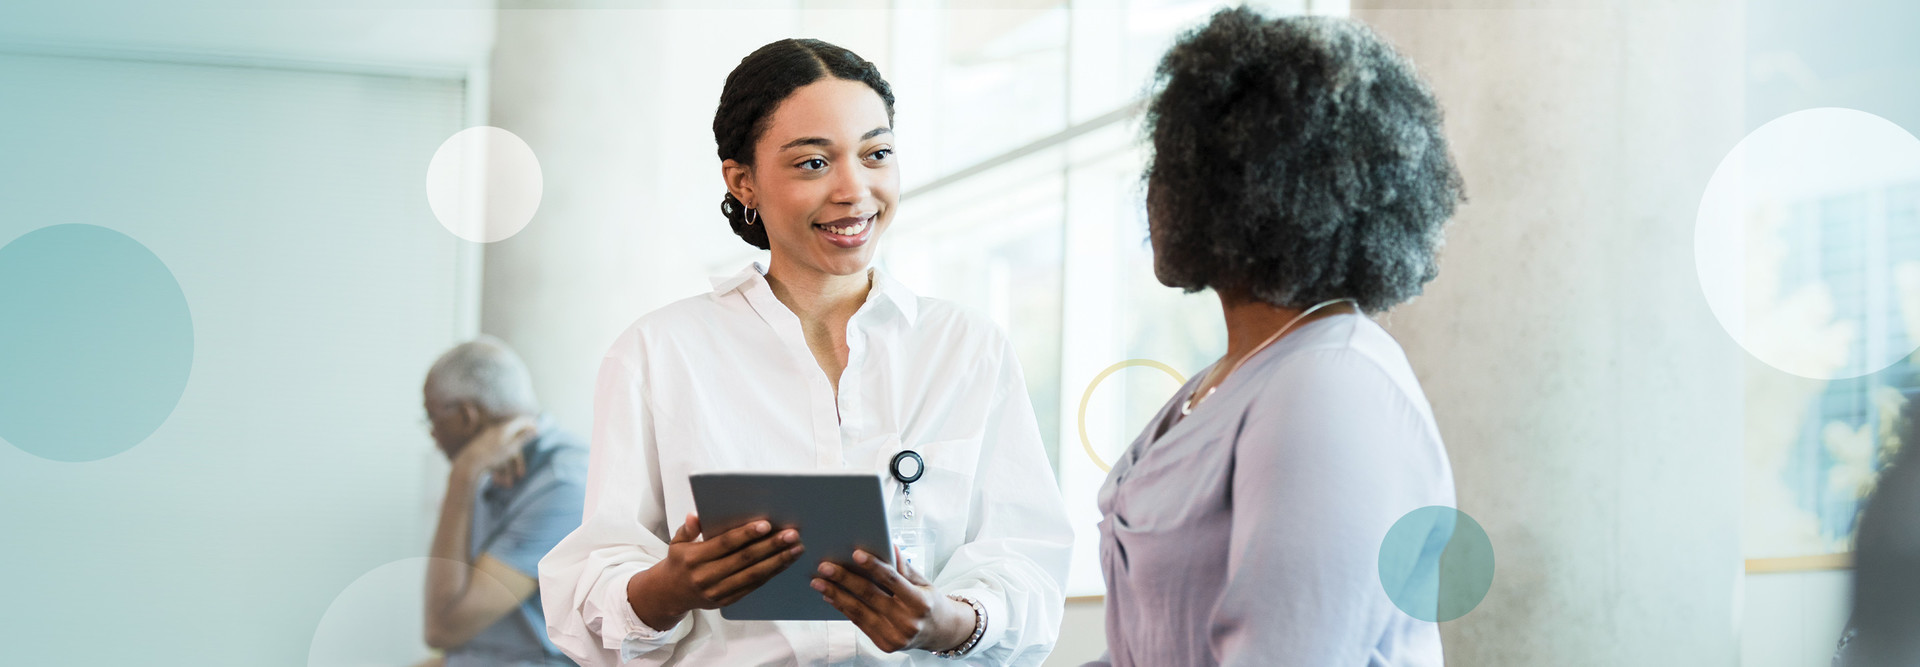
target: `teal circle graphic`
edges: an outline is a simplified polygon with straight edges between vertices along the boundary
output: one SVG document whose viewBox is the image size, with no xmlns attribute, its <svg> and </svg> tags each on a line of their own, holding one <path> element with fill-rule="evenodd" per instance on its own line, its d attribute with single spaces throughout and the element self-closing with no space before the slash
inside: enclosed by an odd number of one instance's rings
<svg viewBox="0 0 1920 667">
<path fill-rule="evenodd" d="M 1380 580 L 1388 596 L 1402 611 L 1417 619 L 1433 622 L 1451 621 L 1469 613 L 1485 598 L 1493 581 L 1495 566 L 1494 551 L 1487 533 L 1472 517 L 1454 508 L 1442 506 L 1427 506 L 1409 512 L 1392 525 L 1382 543 L 1378 564 Z"/>
<path fill-rule="evenodd" d="M 63 224 L 36 229 L 0 247 L 0 343 L 0 438 L 31 455 L 62 462 L 96 461 L 126 451 L 151 435 L 171 414 L 184 391 L 192 363 L 194 346 L 191 317 L 185 295 L 169 268 L 140 242 L 118 232 L 91 224 Z"/>
</svg>

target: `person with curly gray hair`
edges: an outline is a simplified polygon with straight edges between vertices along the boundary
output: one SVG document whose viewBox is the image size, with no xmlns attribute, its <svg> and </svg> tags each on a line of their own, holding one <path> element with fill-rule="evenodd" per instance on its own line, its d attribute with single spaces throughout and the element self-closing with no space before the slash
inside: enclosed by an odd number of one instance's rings
<svg viewBox="0 0 1920 667">
<path fill-rule="evenodd" d="M 1158 279 L 1169 286 L 1218 293 L 1228 330 L 1226 355 L 1179 390 L 1114 466 L 1099 495 L 1102 562 L 1106 584 L 1108 653 L 1095 665 L 1441 665 L 1442 657 L 1434 610 L 1398 606 L 1388 591 L 1426 590 L 1429 600 L 1439 595 L 1438 559 L 1451 537 L 1450 525 L 1426 532 L 1421 557 L 1412 563 L 1382 561 L 1382 541 L 1395 521 L 1420 507 L 1455 504 L 1450 465 L 1428 402 L 1401 347 L 1369 317 L 1412 298 L 1436 276 L 1441 230 L 1462 197 L 1462 184 L 1443 135 L 1440 107 L 1411 64 L 1368 28 L 1354 21 L 1316 17 L 1272 18 L 1234 7 L 1180 38 L 1159 64 L 1145 124 L 1154 149 L 1146 179 L 1149 228 Z"/>
</svg>

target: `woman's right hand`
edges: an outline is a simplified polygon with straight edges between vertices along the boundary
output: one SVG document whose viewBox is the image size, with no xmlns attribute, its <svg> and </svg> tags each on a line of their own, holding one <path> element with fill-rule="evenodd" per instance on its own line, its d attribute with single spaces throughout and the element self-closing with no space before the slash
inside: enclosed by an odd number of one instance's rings
<svg viewBox="0 0 1920 667">
<path fill-rule="evenodd" d="M 697 539 L 701 532 L 698 516 L 689 514 L 670 542 L 666 558 L 633 576 L 627 584 L 629 603 L 642 621 L 656 630 L 669 629 L 693 610 L 725 607 L 751 592 L 794 563 L 804 550 L 796 530 L 790 529 L 774 533 L 768 520 L 754 521 L 708 539 Z"/>
</svg>

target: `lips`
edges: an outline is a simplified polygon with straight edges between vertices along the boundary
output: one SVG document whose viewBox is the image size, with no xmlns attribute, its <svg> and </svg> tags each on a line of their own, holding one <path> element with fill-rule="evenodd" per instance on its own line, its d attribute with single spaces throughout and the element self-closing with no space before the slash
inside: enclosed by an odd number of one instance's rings
<svg viewBox="0 0 1920 667">
<path fill-rule="evenodd" d="M 852 248 L 861 246 L 870 238 L 873 227 L 874 215 L 861 217 L 851 217 L 812 225 L 817 233 L 830 243 L 843 248 Z"/>
</svg>

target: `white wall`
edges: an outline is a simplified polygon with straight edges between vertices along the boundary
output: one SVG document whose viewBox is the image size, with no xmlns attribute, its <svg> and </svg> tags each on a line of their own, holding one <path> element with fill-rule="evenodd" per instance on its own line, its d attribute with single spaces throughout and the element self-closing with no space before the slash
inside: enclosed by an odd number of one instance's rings
<svg viewBox="0 0 1920 667">
<path fill-rule="evenodd" d="M 422 567 L 446 470 L 421 424 L 419 383 L 437 353 L 476 330 L 477 249 L 436 225 L 425 199 L 425 166 L 440 142 L 474 118 L 466 85 L 493 38 L 488 0 L 442 0 L 418 10 L 274 0 L 263 2 L 140 3 L 105 0 L 0 3 L 0 245 L 46 224 L 85 223 L 114 229 L 146 245 L 172 272 L 187 300 L 193 324 L 193 362 L 184 393 L 159 430 L 123 454 L 85 463 L 56 463 L 0 445 L 0 520 L 15 581 L 4 612 L 5 662 L 11 664 L 298 665 L 407 663 L 428 655 L 419 631 Z M 118 621 L 102 633 L 103 600 Z M 369 632 L 329 633 L 349 625 Z"/>
<path fill-rule="evenodd" d="M 322 63 L 331 71 L 365 70 L 463 76 L 476 64 L 482 64 L 493 37 L 493 0 L 433 0 L 405 3 L 355 2 L 325 3 L 296 0 L 205 0 L 159 3 L 134 0 L 25 0 L 0 4 L 0 50 L 46 52 L 93 56 L 105 54 L 172 60 L 213 61 L 246 66 Z"/>
<path fill-rule="evenodd" d="M 152 665 L 305 665 L 310 647 L 400 665 L 427 655 L 419 630 L 420 577 L 407 586 L 365 591 L 384 603 L 363 608 L 358 621 L 383 633 L 341 637 L 321 632 L 327 614 L 365 573 L 426 553 L 445 464 L 421 426 L 419 382 L 435 356 L 473 326 L 460 311 L 465 244 L 436 224 L 425 202 L 424 166 L 436 147 L 464 123 L 462 82 L 322 71 L 83 57 L 0 55 L 0 200 L 0 246 L 48 224 L 85 223 L 109 228 L 139 241 L 166 264 L 184 294 L 192 319 L 192 365 L 184 392 L 159 430 L 122 454 L 83 463 L 52 462 L 0 444 L 0 520 L 13 579 L 1 617 L 7 664 L 134 662 Z M 113 419 L 123 408 L 103 399 L 98 419 Z"/>
<path fill-rule="evenodd" d="M 1827 570 L 1823 571 L 1749 574 L 1744 579 L 1742 608 L 1741 663 L 1742 667 L 1825 667 L 1829 665 L 1850 613 L 1852 570 Z"/>
<path fill-rule="evenodd" d="M 1106 648 L 1105 629 L 1105 614 L 1103 600 L 1099 598 L 1070 598 L 1066 604 L 1060 638 L 1053 651 L 1044 663 L 1044 667 L 1078 667 L 1086 662 L 1101 657 Z"/>
</svg>

